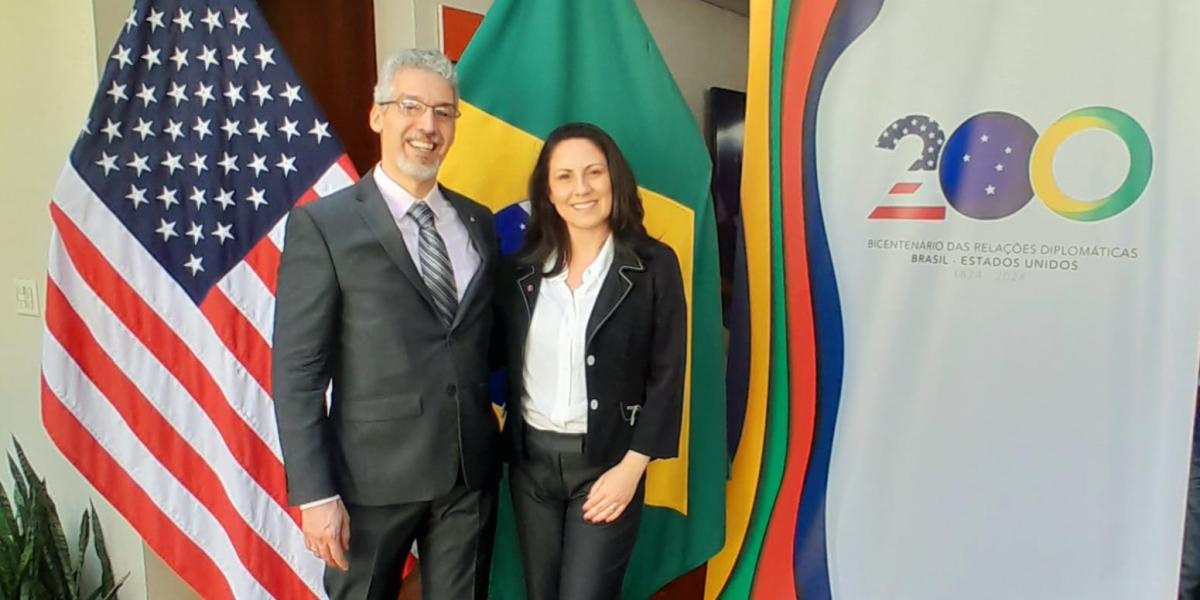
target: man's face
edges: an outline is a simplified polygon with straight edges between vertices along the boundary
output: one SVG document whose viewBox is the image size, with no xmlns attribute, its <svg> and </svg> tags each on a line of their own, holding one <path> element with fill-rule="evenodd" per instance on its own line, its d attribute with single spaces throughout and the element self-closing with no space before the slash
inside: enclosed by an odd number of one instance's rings
<svg viewBox="0 0 1200 600">
<path fill-rule="evenodd" d="M 399 71 L 392 79 L 393 102 L 373 105 L 370 115 L 371 128 L 381 137 L 381 157 L 385 166 L 391 166 L 403 176 L 419 183 L 435 179 L 439 168 L 454 139 L 457 109 L 453 88 L 447 80 L 437 74 L 420 69 L 410 68 Z"/>
</svg>

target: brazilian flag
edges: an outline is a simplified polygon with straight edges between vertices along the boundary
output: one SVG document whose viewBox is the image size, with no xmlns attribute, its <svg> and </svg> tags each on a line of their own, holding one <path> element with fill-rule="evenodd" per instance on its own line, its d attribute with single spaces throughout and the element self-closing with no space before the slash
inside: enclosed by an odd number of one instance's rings
<svg viewBox="0 0 1200 600">
<path fill-rule="evenodd" d="M 441 171 L 442 184 L 499 212 L 497 221 L 506 251 L 516 246 L 511 233 L 520 231 L 527 182 L 543 140 L 556 126 L 573 121 L 594 122 L 614 138 L 635 171 L 646 212 L 646 227 L 653 236 L 672 246 L 679 258 L 689 307 L 689 353 L 679 458 L 652 462 L 648 473 L 645 511 L 638 540 L 625 580 L 624 598 L 647 598 L 670 581 L 705 562 L 723 546 L 727 465 L 725 442 L 724 373 L 716 238 L 710 191 L 711 162 L 701 134 L 636 7 L 633 0 L 498 0 L 490 9 L 458 66 L 462 112 L 456 141 Z M 525 597 L 507 488 L 502 490 L 492 581 L 492 597 L 502 600 Z"/>
</svg>

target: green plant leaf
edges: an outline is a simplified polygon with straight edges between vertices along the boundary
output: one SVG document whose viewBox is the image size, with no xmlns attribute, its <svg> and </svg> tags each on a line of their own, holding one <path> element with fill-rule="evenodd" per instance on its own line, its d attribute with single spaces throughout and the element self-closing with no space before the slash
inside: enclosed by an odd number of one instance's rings
<svg viewBox="0 0 1200 600">
<path fill-rule="evenodd" d="M 30 524 L 36 549 L 36 559 L 39 565 L 39 579 L 47 590 L 56 598 L 67 597 L 71 567 L 69 555 L 63 556 L 66 551 L 66 541 L 62 531 L 56 509 L 46 490 L 44 482 L 25 463 L 26 475 L 33 493 L 34 505 L 31 513 L 37 519 Z"/>
<path fill-rule="evenodd" d="M 29 490 L 24 477 L 11 455 L 8 455 L 8 460 L 9 466 L 14 482 L 14 490 L 13 501 L 18 520 L 25 522 L 28 518 L 28 509 L 31 504 L 29 494 Z"/>
<path fill-rule="evenodd" d="M 90 540 L 91 514 L 88 510 L 84 510 L 82 516 L 79 531 L 79 537 L 77 547 L 78 562 L 74 566 L 70 581 L 70 596 L 73 598 L 78 598 L 81 588 L 81 582 L 83 570 L 88 544 Z"/>
<path fill-rule="evenodd" d="M 109 600 L 116 598 L 116 594 L 128 578 L 129 574 L 126 574 L 114 585 L 112 589 L 106 590 L 102 587 L 95 589 L 87 598 L 87 600 Z"/>
<path fill-rule="evenodd" d="M 22 552 L 24 544 L 24 537 L 19 530 L 16 518 L 4 487 L 0 484 L 0 598 L 9 599 L 18 598 L 21 582 L 21 572 L 20 565 Z"/>
<path fill-rule="evenodd" d="M 89 502 L 90 509 L 92 517 L 94 538 L 94 547 L 101 569 L 101 589 L 108 591 L 116 588 L 111 562 L 105 544 L 104 537 L 100 521 L 94 507 L 93 503 Z M 123 577 L 122 582 L 126 579 Z"/>
<path fill-rule="evenodd" d="M 17 573 L 18 577 L 18 594 L 20 595 L 23 590 L 33 591 L 37 584 L 36 577 L 35 547 L 32 543 L 25 546 L 22 552 Z"/>
</svg>

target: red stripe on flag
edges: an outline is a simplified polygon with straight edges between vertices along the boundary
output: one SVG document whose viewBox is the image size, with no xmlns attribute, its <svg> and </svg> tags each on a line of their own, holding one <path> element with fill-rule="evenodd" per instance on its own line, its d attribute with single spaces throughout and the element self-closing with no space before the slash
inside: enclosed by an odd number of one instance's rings
<svg viewBox="0 0 1200 600">
<path fill-rule="evenodd" d="M 177 527 L 116 461 L 63 405 L 42 379 L 42 417 L 46 430 L 61 452 L 134 528 L 145 542 L 194 590 L 205 598 L 222 599 L 235 598 L 226 579 L 212 559 Z"/>
<path fill-rule="evenodd" d="M 348 175 L 352 182 L 357 182 L 360 178 L 358 172 L 348 154 L 342 154 L 337 161 L 337 164 L 342 167 L 343 171 Z"/>
<path fill-rule="evenodd" d="M 922 183 L 906 182 L 898 182 L 893 185 L 889 192 L 889 195 L 908 195 L 916 192 L 921 187 Z"/>
<path fill-rule="evenodd" d="M 319 197 L 317 193 L 313 188 L 309 188 L 296 202 L 294 206 L 297 207 L 303 206 L 310 203 L 315 200 Z"/>
<path fill-rule="evenodd" d="M 265 236 L 248 252 L 244 259 L 246 263 L 265 285 L 272 295 L 276 294 L 278 269 L 281 255 L 281 251 L 268 236 Z"/>
<path fill-rule="evenodd" d="M 225 345 L 243 365 L 247 371 L 269 395 L 271 387 L 270 375 L 271 351 L 269 345 L 259 332 L 234 305 L 219 287 L 213 287 L 199 307 Z"/>
<path fill-rule="evenodd" d="M 867 218 L 873 220 L 944 220 L 946 211 L 945 207 L 934 206 L 916 207 L 881 206 L 874 209 Z"/>
<path fill-rule="evenodd" d="M 55 205 L 51 203 L 51 215 L 66 250 L 79 274 L 130 331 L 184 387 L 219 430 L 224 441 L 240 464 L 282 507 L 287 508 L 283 465 L 258 434 L 237 414 L 202 362 L 179 337 L 141 298 L 121 277 L 67 216 Z"/>
<path fill-rule="evenodd" d="M 188 444 L 97 343 L 84 322 L 74 311 L 61 291 L 53 281 L 47 281 L 47 302 L 56 308 L 47 312 L 47 327 L 85 375 L 119 413 L 145 447 L 208 511 L 222 526 L 239 557 L 250 573 L 275 597 L 290 598 L 311 595 L 304 583 L 282 557 L 247 524 L 230 500 L 220 479 L 201 455 Z"/>
</svg>

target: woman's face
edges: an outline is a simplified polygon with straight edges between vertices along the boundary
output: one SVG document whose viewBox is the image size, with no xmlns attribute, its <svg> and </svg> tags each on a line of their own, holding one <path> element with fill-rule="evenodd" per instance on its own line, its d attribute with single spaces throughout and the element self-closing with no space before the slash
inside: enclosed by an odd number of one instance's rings
<svg viewBox="0 0 1200 600">
<path fill-rule="evenodd" d="M 561 141 L 552 151 L 549 161 L 549 197 L 557 212 L 567 225 L 569 231 L 589 231 L 598 229 L 609 230 L 612 210 L 612 184 L 607 161 L 601 149 L 590 140 L 583 138 L 574 138 Z"/>
</svg>

